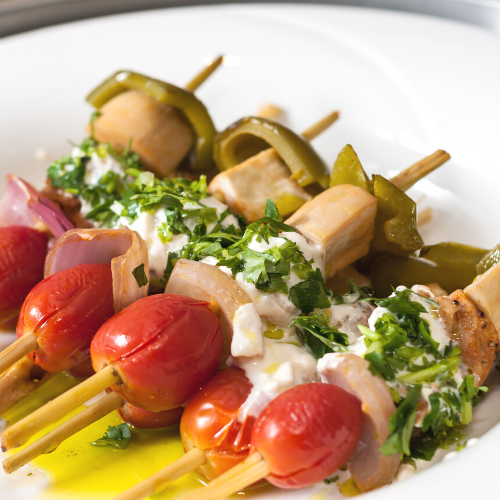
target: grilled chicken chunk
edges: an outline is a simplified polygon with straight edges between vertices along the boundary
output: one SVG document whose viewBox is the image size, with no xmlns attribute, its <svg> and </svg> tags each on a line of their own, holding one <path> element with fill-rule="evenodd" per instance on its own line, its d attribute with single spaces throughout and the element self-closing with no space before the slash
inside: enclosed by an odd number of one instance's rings
<svg viewBox="0 0 500 500">
<path fill-rule="evenodd" d="M 493 323 L 497 331 L 500 331 L 500 262 L 492 267 L 485 273 L 480 276 L 470 285 L 463 290 L 468 299 L 472 301 L 477 308 L 485 313 L 486 317 Z"/>
<path fill-rule="evenodd" d="M 364 418 L 362 434 L 356 450 L 347 461 L 348 468 L 359 490 L 365 492 L 387 484 L 391 483 L 400 464 L 399 454 L 384 456 L 380 449 L 389 436 L 389 420 L 396 410 L 394 402 L 384 381 L 370 372 L 369 367 L 369 362 L 360 357 L 353 354 L 326 354 L 318 363 L 318 371 L 323 382 L 339 386 L 355 396 L 361 401 Z"/>
<path fill-rule="evenodd" d="M 338 270 L 342 269 L 367 253 L 373 236 L 375 218 L 377 207 L 377 199 L 365 190 L 359 187 L 345 184 L 332 187 L 305 203 L 286 223 L 294 228 L 319 248 L 324 253 L 325 271 L 327 279 L 332 277 Z"/>
<path fill-rule="evenodd" d="M 227 205 L 235 212 L 243 215 L 248 222 L 253 222 L 265 216 L 266 199 L 272 199 L 277 206 L 282 216 L 286 217 L 293 213 L 307 201 L 312 198 L 297 182 L 290 177 L 290 171 L 273 149 L 269 149 L 262 152 L 235 167 L 218 174 L 208 186 L 208 192 Z"/>
<path fill-rule="evenodd" d="M 434 298 L 440 305 L 439 314 L 446 327 L 449 337 L 458 344 L 462 351 L 461 357 L 464 365 L 471 371 L 475 378 L 476 387 L 481 385 L 488 375 L 495 360 L 495 352 L 499 344 L 498 335 L 494 325 L 489 319 L 484 312 L 478 309 L 462 290 L 457 290 L 447 297 L 438 297 Z"/>
<path fill-rule="evenodd" d="M 124 151 L 131 139 L 131 149 L 138 154 L 145 166 L 160 178 L 164 178 L 170 172 L 176 168 L 189 152 L 194 142 L 194 136 L 190 125 L 181 112 L 139 91 L 131 90 L 114 97 L 100 109 L 101 114 L 93 123 L 94 136 L 97 141 L 104 143 L 108 142 L 118 151 Z"/>
</svg>

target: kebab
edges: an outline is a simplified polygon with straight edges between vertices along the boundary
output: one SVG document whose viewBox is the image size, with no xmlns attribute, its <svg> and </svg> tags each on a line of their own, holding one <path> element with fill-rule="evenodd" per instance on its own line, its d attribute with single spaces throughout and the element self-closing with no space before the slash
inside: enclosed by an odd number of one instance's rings
<svg viewBox="0 0 500 500">
<path fill-rule="evenodd" d="M 360 401 L 339 387 L 317 383 L 296 386 L 283 393 L 271 402 L 258 417 L 253 427 L 251 437 L 251 451 L 249 457 L 241 463 L 220 476 L 204 489 L 196 492 L 196 497 L 202 500 L 222 499 L 264 478 L 273 485 L 287 489 L 303 488 L 316 483 L 329 477 L 347 460 L 358 443 L 362 427 L 362 415 Z M 195 495 L 191 493 L 186 499 L 194 499 Z"/>
<path fill-rule="evenodd" d="M 46 279 L 32 290 L 25 301 L 17 327 L 18 340 L 0 354 L 0 372 L 11 367 L 0 379 L 1 408 L 3 412 L 24 396 L 47 381 L 53 373 L 70 370 L 74 376 L 89 376 L 93 373 L 89 353 L 90 343 L 95 333 L 106 320 L 135 300 L 147 294 L 148 286 L 139 287 L 132 274 L 133 269 L 142 265 L 146 277 L 148 272 L 146 247 L 141 237 L 126 228 L 118 230 L 94 229 L 90 230 L 76 229 L 65 232 L 52 247 L 46 260 L 45 269 Z M 32 383 L 32 377 L 37 377 L 38 382 Z"/>
<path fill-rule="evenodd" d="M 181 296 L 165 295 L 153 295 L 137 301 L 104 324 L 92 340 L 91 349 L 92 361 L 96 374 L 15 424 L 3 433 L 3 447 L 8 448 L 20 445 L 37 431 L 58 420 L 81 404 L 108 387 L 114 391 L 99 401 L 101 411 L 97 414 L 91 406 L 79 414 L 78 424 L 69 428 L 67 423 L 58 428 L 60 443 L 69 435 L 122 405 L 124 399 L 134 405 L 152 411 L 164 411 L 184 405 L 191 396 L 216 369 L 220 361 L 223 341 L 218 319 L 207 303 Z M 30 450 L 26 448 L 12 458 L 19 464 Z M 56 449 L 50 433 L 44 437 L 45 445 Z M 47 451 L 46 447 L 33 456 Z"/>
</svg>

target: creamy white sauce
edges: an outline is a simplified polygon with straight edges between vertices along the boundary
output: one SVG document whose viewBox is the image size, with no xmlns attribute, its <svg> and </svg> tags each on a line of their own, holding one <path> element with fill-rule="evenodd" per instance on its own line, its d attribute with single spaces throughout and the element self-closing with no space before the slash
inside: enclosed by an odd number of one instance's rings
<svg viewBox="0 0 500 500">
<path fill-rule="evenodd" d="M 262 322 L 260 317 L 253 303 L 249 303 L 241 306 L 237 309 L 233 318 L 233 336 L 231 344 L 231 355 L 234 357 L 251 357 L 263 354 L 264 348 L 264 340 Z"/>
<path fill-rule="evenodd" d="M 329 317 L 333 325 L 337 327 L 339 331 L 348 335 L 349 344 L 352 344 L 361 334 L 357 325 L 361 324 L 368 327 L 368 320 L 374 308 L 367 302 L 358 302 L 334 305 L 324 311 Z M 353 294 L 356 301 L 359 296 L 357 294 Z"/>
<path fill-rule="evenodd" d="M 239 417 L 242 421 L 247 415 L 257 416 L 277 395 L 294 386 L 318 380 L 316 369 L 316 361 L 312 355 L 297 345 L 264 339 L 264 355 L 248 358 L 238 358 L 230 357 L 227 365 L 242 368 L 253 386 L 251 391 L 246 401 L 242 406 L 239 413 Z"/>
<path fill-rule="evenodd" d="M 180 249 L 189 242 L 189 238 L 187 234 L 172 235 L 172 240 L 164 244 L 160 239 L 158 235 L 158 228 L 162 223 L 166 222 L 166 217 L 165 208 L 160 208 L 153 212 L 140 212 L 135 220 L 132 222 L 126 217 L 120 217 L 117 222 L 116 227 L 128 226 L 131 230 L 137 231 L 146 242 L 148 247 L 148 253 L 150 274 L 152 279 L 161 278 L 166 268 L 169 251 L 176 251 Z"/>
<path fill-rule="evenodd" d="M 277 326 L 281 327 L 286 326 L 295 318 L 299 316 L 300 310 L 289 300 L 287 295 L 280 292 L 268 293 L 258 290 L 253 283 L 246 282 L 242 273 L 236 274 L 236 280 L 241 287 L 250 297 L 255 305 L 260 316 L 267 319 Z"/>
<path fill-rule="evenodd" d="M 412 300 L 419 303 L 426 309 L 427 313 L 421 313 L 420 317 L 428 322 L 433 339 L 439 343 L 438 350 L 442 355 L 446 347 L 450 342 L 450 337 L 448 336 L 446 328 L 438 312 L 438 307 L 431 305 L 422 295 L 428 296 L 432 299 L 434 295 L 429 288 L 422 285 L 416 285 L 412 287 L 411 301 Z M 398 287 L 397 290 L 404 289 L 404 287 Z"/>
</svg>

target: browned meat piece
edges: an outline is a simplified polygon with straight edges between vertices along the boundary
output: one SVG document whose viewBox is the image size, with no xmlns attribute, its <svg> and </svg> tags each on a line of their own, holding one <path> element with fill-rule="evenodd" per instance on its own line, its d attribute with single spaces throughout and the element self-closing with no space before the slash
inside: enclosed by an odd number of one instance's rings
<svg viewBox="0 0 500 500">
<path fill-rule="evenodd" d="M 481 385 L 489 373 L 495 360 L 495 352 L 499 343 L 498 334 L 493 324 L 484 313 L 476 307 L 472 301 L 468 299 L 463 290 L 457 290 L 447 297 L 436 297 L 435 300 L 440 304 L 439 314 L 446 327 L 449 336 L 462 350 L 462 361 L 475 376 L 476 386 Z"/>
</svg>

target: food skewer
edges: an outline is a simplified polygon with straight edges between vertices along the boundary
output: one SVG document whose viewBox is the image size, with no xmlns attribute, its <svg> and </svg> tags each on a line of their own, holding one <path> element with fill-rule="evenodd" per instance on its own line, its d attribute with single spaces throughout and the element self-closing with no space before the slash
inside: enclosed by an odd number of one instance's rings
<svg viewBox="0 0 500 500">
<path fill-rule="evenodd" d="M 97 408 L 105 407 L 107 413 L 121 405 L 124 399 L 135 405 L 154 411 L 168 410 L 184 404 L 199 387 L 218 367 L 222 353 L 223 338 L 218 319 L 207 303 L 181 296 L 165 295 L 153 295 L 137 301 L 103 325 L 92 340 L 91 355 L 96 374 L 21 420 L 2 433 L 2 447 L 8 449 L 21 445 L 35 433 L 60 419 L 89 399 L 109 388 L 121 395 L 118 399 L 113 391 L 100 400 Z M 86 414 L 90 417 L 96 406 Z M 144 318 L 144 310 L 148 310 L 148 317 Z M 191 360 L 188 364 L 183 364 L 185 359 Z M 142 360 L 140 367 L 138 360 Z"/>
<path fill-rule="evenodd" d="M 264 478 L 274 485 L 283 488 L 302 488 L 316 483 L 328 477 L 344 464 L 356 447 L 360 437 L 363 423 L 360 401 L 339 387 L 327 384 L 310 383 L 293 387 L 276 397 L 262 412 L 256 420 L 251 437 L 252 451 L 248 458 L 216 479 L 205 488 L 187 496 L 185 500 L 214 500 L 224 498 Z"/>
<path fill-rule="evenodd" d="M 17 329 L 18 339 L 0 354 L 0 371 L 5 370 L 28 354 L 33 353 L 33 358 L 42 369 L 55 372 L 70 369 L 87 356 L 91 339 L 100 326 L 114 314 L 112 284 L 111 266 L 106 264 L 87 264 L 64 270 L 45 279 L 31 291 L 24 303 Z M 87 311 L 88 315 L 85 320 L 79 321 L 82 309 Z M 58 338 L 58 343 L 51 343 L 54 338 Z"/>
<path fill-rule="evenodd" d="M 328 394 L 329 401 L 326 406 L 333 405 L 333 400 L 338 404 L 342 403 L 346 414 L 350 417 L 347 432 L 343 436 L 344 442 L 339 448 L 346 447 L 340 453 L 344 452 L 348 455 L 351 448 L 355 446 L 361 432 L 361 420 L 358 411 L 359 402 L 355 398 L 344 400 L 344 390 L 337 388 L 332 390 L 332 386 L 316 387 L 320 384 L 305 384 L 288 390 L 273 400 L 251 426 L 245 429 L 247 433 L 248 445 L 247 451 L 250 451 L 250 439 L 254 450 L 247 458 L 240 456 L 237 464 L 226 470 L 222 469 L 209 485 L 225 484 L 229 479 L 244 475 L 246 483 L 243 487 L 253 483 L 268 475 L 270 470 L 269 465 L 262 462 L 262 455 L 255 451 L 255 436 L 267 433 L 262 427 L 275 425 L 278 418 L 280 431 L 284 428 L 290 430 L 289 423 L 295 418 L 295 426 L 299 420 L 303 429 L 309 427 L 302 421 L 314 418 L 316 424 L 327 416 L 322 410 L 318 418 L 318 407 L 313 408 L 318 402 L 318 394 L 324 397 Z M 140 500 L 152 494 L 160 492 L 167 487 L 169 483 L 180 477 L 182 472 L 186 473 L 204 464 L 207 460 L 207 455 L 201 450 L 197 448 L 189 449 L 183 457 L 170 465 L 117 496 L 113 500 Z M 285 456 L 288 450 L 276 450 L 274 460 L 286 462 Z M 331 428 L 340 425 L 336 419 L 338 414 L 332 412 L 330 419 Z M 197 396 L 199 400 L 199 413 L 203 414 L 201 401 L 206 400 L 206 395 L 200 396 L 201 391 Z M 294 436 L 286 436 L 295 443 L 306 436 L 294 434 Z M 296 408 L 300 405 L 306 408 L 302 413 Z M 309 456 L 307 461 L 312 461 L 313 457 Z M 197 493 L 205 494 L 205 489 Z M 299 451 L 298 461 L 302 458 Z M 340 451 L 332 450 L 332 454 Z M 315 474 L 308 472 L 306 476 Z M 287 463 L 284 467 L 291 467 Z M 304 416 L 309 411 L 310 415 Z M 183 441 L 186 446 L 183 435 Z"/>
<path fill-rule="evenodd" d="M 164 178 L 176 168 L 194 147 L 194 170 L 207 170 L 212 166 L 211 149 L 216 130 L 205 106 L 195 96 L 193 92 L 224 62 L 221 55 L 204 69 L 183 88 L 137 73 L 126 70 L 114 74 L 90 93 L 86 100 L 99 111 L 87 128 L 91 136 L 100 143 L 109 143 L 116 151 L 126 151 L 130 149 L 138 154 L 145 167 L 159 177 Z"/>
</svg>

